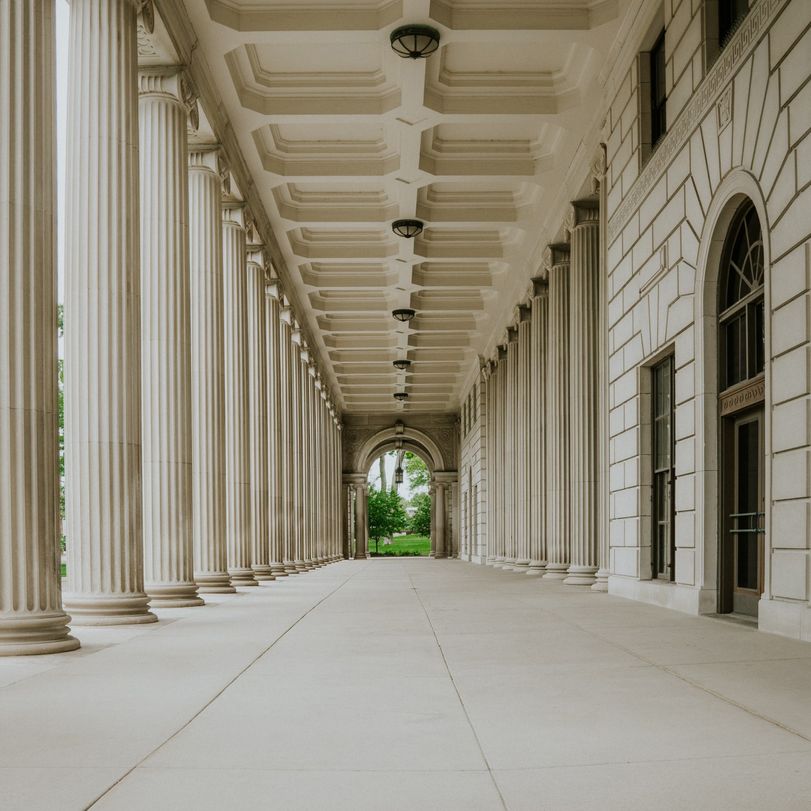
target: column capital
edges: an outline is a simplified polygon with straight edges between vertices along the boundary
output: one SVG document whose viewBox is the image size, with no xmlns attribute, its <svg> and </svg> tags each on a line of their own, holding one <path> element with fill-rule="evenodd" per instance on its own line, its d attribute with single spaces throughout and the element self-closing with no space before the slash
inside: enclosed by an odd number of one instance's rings
<svg viewBox="0 0 811 811">
<path fill-rule="evenodd" d="M 282 296 L 280 299 L 281 308 L 280 309 L 280 320 L 291 328 L 291 331 L 293 328 L 294 318 L 292 309 Z"/>
<path fill-rule="evenodd" d="M 296 322 L 291 309 L 291 319 L 290 323 L 291 327 L 291 341 L 301 349 L 303 338 L 301 331 L 298 326 Z"/>
<path fill-rule="evenodd" d="M 531 303 L 519 305 L 519 326 L 524 323 L 529 322 L 531 318 Z"/>
<path fill-rule="evenodd" d="M 222 215 L 223 225 L 227 225 L 245 230 L 245 215 L 246 207 L 244 203 L 240 202 L 224 202 L 222 208 Z"/>
<path fill-rule="evenodd" d="M 219 144 L 210 144 L 202 145 L 188 144 L 188 165 L 189 171 L 206 171 L 221 177 L 221 169 L 223 161 L 221 154 L 221 148 Z"/>
<path fill-rule="evenodd" d="M 599 226 L 599 201 L 596 197 L 573 201 L 568 208 L 564 223 L 565 230 L 570 233 L 577 227 L 583 225 L 588 225 Z"/>
<path fill-rule="evenodd" d="M 275 278 L 271 278 L 266 285 L 266 295 L 271 298 L 277 301 L 281 301 L 282 295 L 281 288 L 279 280 Z"/>
<path fill-rule="evenodd" d="M 533 298 L 543 298 L 548 296 L 548 282 L 546 278 L 540 277 L 536 277 L 532 279 L 533 289 Z"/>
<path fill-rule="evenodd" d="M 510 326 L 507 330 L 507 340 L 508 344 L 517 342 L 518 338 L 518 331 L 517 326 Z"/>
<path fill-rule="evenodd" d="M 557 267 L 564 266 L 568 266 L 570 259 L 570 251 L 568 243 L 554 243 L 547 246 L 544 252 L 544 266 L 547 274 Z"/>
</svg>

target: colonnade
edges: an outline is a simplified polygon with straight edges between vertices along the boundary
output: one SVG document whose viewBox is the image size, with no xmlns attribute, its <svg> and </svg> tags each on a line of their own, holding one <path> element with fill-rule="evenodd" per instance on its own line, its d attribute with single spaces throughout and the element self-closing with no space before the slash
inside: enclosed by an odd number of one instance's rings
<svg viewBox="0 0 811 811">
<path fill-rule="evenodd" d="M 487 420 L 485 434 L 490 489 L 488 503 L 488 564 L 600 590 L 606 590 L 607 548 L 602 443 L 606 442 L 604 402 L 600 393 L 606 352 L 603 314 L 604 280 L 601 272 L 600 203 L 597 197 L 574 201 L 564 227 L 569 240 L 546 247 L 543 273 L 533 280 L 530 298 L 518 308 L 517 316 L 495 358 L 485 365 Z"/>
<path fill-rule="evenodd" d="M 72 624 L 107 625 L 155 622 L 150 606 L 201 606 L 204 596 L 303 572 L 341 557 L 341 444 L 339 419 L 295 316 L 270 264 L 250 210 L 234 191 L 217 144 L 188 143 L 198 104 L 180 66 L 137 68 L 136 20 L 141 0 L 71 0 L 65 244 L 65 463 L 67 591 L 61 595 L 58 449 L 55 224 L 54 3 L 7 0 L 0 5 L 0 351 L 0 597 L 0 655 L 57 652 L 79 647 L 66 626 Z"/>
</svg>

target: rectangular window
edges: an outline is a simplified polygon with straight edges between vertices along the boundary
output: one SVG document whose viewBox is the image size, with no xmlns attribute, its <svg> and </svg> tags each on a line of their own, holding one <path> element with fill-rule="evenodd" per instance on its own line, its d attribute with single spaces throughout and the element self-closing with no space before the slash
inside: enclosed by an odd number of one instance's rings
<svg viewBox="0 0 811 811">
<path fill-rule="evenodd" d="M 675 477 L 675 455 L 673 429 L 674 423 L 674 359 L 671 355 L 652 368 L 652 402 L 653 406 L 652 423 L 653 498 L 652 511 L 653 534 L 652 541 L 652 574 L 654 578 L 672 581 L 674 577 L 675 527 L 675 508 L 674 499 Z"/>
<path fill-rule="evenodd" d="M 650 51 L 650 95 L 651 117 L 651 147 L 654 148 L 667 131 L 666 104 L 665 61 L 665 33 L 663 29 Z"/>
<path fill-rule="evenodd" d="M 718 6 L 718 32 L 719 48 L 723 49 L 748 13 L 749 5 L 748 0 L 717 0 Z"/>
</svg>

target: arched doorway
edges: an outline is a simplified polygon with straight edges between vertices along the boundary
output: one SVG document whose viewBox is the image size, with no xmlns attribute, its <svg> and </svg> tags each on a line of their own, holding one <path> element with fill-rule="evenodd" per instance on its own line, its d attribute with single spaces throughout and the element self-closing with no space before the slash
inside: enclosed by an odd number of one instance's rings
<svg viewBox="0 0 811 811">
<path fill-rule="evenodd" d="M 457 486 L 457 474 L 455 470 L 448 470 L 447 461 L 436 442 L 428 434 L 399 422 L 377 432 L 364 441 L 352 454 L 351 463 L 352 472 L 344 473 L 346 515 L 345 520 L 345 530 L 347 534 L 346 551 L 348 557 L 365 558 L 369 555 L 368 520 L 368 471 L 374 461 L 387 451 L 410 451 L 423 460 L 429 472 L 429 492 L 431 496 L 431 542 L 432 556 L 440 558 L 457 556 L 458 548 L 456 533 L 458 523 Z"/>
<path fill-rule="evenodd" d="M 757 616 L 759 600 L 764 587 L 765 483 L 765 265 L 761 224 L 755 207 L 749 199 L 744 199 L 736 206 L 724 240 L 718 282 L 719 466 L 720 526 L 719 547 L 719 612 Z"/>
</svg>

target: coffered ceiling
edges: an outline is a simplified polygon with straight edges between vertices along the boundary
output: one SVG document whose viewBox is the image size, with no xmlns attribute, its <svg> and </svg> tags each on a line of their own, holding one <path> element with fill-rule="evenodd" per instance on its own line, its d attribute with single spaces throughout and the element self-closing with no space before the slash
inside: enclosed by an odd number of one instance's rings
<svg viewBox="0 0 811 811">
<path fill-rule="evenodd" d="M 456 411 L 463 381 L 505 326 L 538 266 L 539 246 L 555 237 L 548 225 L 574 161 L 581 158 L 584 138 L 599 125 L 600 75 L 618 37 L 626 0 L 175 0 L 185 8 L 248 169 L 272 225 L 285 267 L 283 277 L 307 312 L 300 312 L 343 411 Z M 390 48 L 388 35 L 397 25 L 428 23 L 440 32 L 440 50 L 425 60 L 400 59 Z M 398 218 L 420 218 L 426 229 L 413 241 L 393 235 L 390 222 Z M 411 307 L 418 313 L 408 325 L 392 319 L 391 309 Z M 391 363 L 400 357 L 412 360 L 410 371 L 398 372 Z M 393 391 L 410 394 L 405 406 L 392 399 Z M 584 177 L 592 154 L 584 156 Z"/>
</svg>

